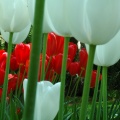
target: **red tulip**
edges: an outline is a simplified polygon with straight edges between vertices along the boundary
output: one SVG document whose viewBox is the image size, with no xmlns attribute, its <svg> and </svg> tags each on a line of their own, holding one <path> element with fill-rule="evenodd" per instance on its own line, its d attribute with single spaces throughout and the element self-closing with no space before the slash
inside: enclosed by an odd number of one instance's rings
<svg viewBox="0 0 120 120">
<path fill-rule="evenodd" d="M 64 37 L 62 36 L 56 35 L 55 33 L 57 42 L 57 47 L 55 51 L 56 51 L 56 55 L 60 53 L 63 53 L 64 43 Z"/>
<path fill-rule="evenodd" d="M 94 88 L 95 87 L 96 79 L 97 72 L 98 71 L 94 70 L 93 69 L 92 74 L 90 86 L 90 88 Z M 101 80 L 102 76 L 103 75 L 100 75 L 99 80 Z"/>
<path fill-rule="evenodd" d="M 14 49 L 15 54 L 18 64 L 24 64 L 24 66 L 26 62 L 29 58 L 30 54 L 30 44 L 29 44 L 20 43 L 19 45 L 18 43 L 15 47 L 15 51 Z"/>
<path fill-rule="evenodd" d="M 16 56 L 12 55 L 11 54 L 10 65 L 10 69 L 14 71 L 18 69 L 19 67 L 18 63 L 17 62 Z"/>
<path fill-rule="evenodd" d="M 62 59 L 63 55 L 61 53 L 53 57 L 52 61 L 52 65 L 55 72 L 59 74 L 61 74 L 62 63 Z M 71 61 L 69 57 L 67 60 L 67 70 L 68 68 L 68 67 Z"/>
<path fill-rule="evenodd" d="M 1 56 L 5 51 L 6 50 L 0 50 L 0 58 Z"/>
<path fill-rule="evenodd" d="M 5 71 L 4 70 L 0 68 L 0 86 L 3 85 L 4 81 Z"/>
<path fill-rule="evenodd" d="M 39 73 L 39 78 L 38 78 L 40 81 L 41 75 L 42 64 L 42 60 L 40 60 L 40 64 Z M 44 70 L 46 71 L 46 69 L 48 65 L 48 61 L 46 59 L 45 61 L 45 66 Z"/>
<path fill-rule="evenodd" d="M 79 63 L 77 62 L 71 62 L 68 68 L 68 70 L 70 74 L 70 75 L 74 76 L 74 75 L 78 74 L 79 67 Z"/>
<path fill-rule="evenodd" d="M 2 50 L 0 57 L 0 68 L 4 69 L 5 71 L 6 65 L 7 53 L 8 52 L 3 52 Z"/>
<path fill-rule="evenodd" d="M 85 48 L 82 48 L 79 53 L 80 62 L 80 66 L 83 68 L 86 68 L 87 64 L 88 56 L 87 52 Z"/>
<path fill-rule="evenodd" d="M 57 48 L 57 42 L 56 37 L 54 33 L 50 33 L 48 34 L 47 47 L 46 53 L 48 56 L 52 56 L 56 54 L 55 53 Z"/>
<path fill-rule="evenodd" d="M 88 56 L 87 52 L 85 48 L 82 48 L 79 53 L 80 62 L 79 63 L 79 67 L 80 65 L 79 70 L 79 75 L 83 77 L 85 77 L 86 68 L 87 64 Z"/>
<path fill-rule="evenodd" d="M 17 81 L 17 77 L 11 74 L 9 74 L 8 79 L 9 79 L 8 84 L 8 93 L 7 91 L 8 95 L 10 92 L 15 90 L 16 89 Z"/>
<path fill-rule="evenodd" d="M 70 41 L 68 48 L 68 56 L 71 60 L 72 62 L 74 60 L 77 50 L 77 45 L 71 42 Z"/>
<path fill-rule="evenodd" d="M 47 72 L 45 78 L 47 80 L 52 81 L 53 79 L 54 74 L 54 70 L 52 69 L 48 71 Z"/>
<path fill-rule="evenodd" d="M 63 53 L 64 37 L 56 35 L 56 34 L 52 32 L 53 33 L 50 33 L 48 34 L 47 47 L 46 53 L 49 57 L 55 55 L 60 54 L 58 53 Z"/>
</svg>

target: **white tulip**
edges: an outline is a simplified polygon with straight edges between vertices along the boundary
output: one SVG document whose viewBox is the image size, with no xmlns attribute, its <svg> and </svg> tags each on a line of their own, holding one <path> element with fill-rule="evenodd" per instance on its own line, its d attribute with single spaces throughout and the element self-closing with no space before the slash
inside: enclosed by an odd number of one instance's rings
<svg viewBox="0 0 120 120">
<path fill-rule="evenodd" d="M 53 32 L 54 32 L 59 35 L 63 36 L 70 37 L 71 35 L 68 25 L 68 22 L 66 16 L 67 18 L 66 7 L 65 0 L 46 0 L 46 7 L 48 8 L 46 8 L 48 12 L 50 19 L 50 20 L 52 23 L 53 26 L 55 26 L 51 28 Z"/>
<path fill-rule="evenodd" d="M 0 27 L 4 30 L 8 32 L 18 32 L 24 29 L 29 23 L 29 18 L 27 4 L 25 0 L 0 0 Z"/>
<path fill-rule="evenodd" d="M 70 30 L 73 36 L 78 40 L 79 40 L 84 43 L 96 45 L 103 44 L 107 43 L 110 39 L 112 39 L 119 30 L 120 28 L 120 0 L 65 0 L 66 2 L 67 17 Z"/>
<path fill-rule="evenodd" d="M 45 3 L 44 12 L 43 25 L 43 33 L 47 33 L 52 32 L 52 29 L 50 28 L 54 28 L 49 17 L 48 12 L 46 8 L 46 0 Z M 35 5 L 35 0 L 27 0 L 28 7 L 29 15 L 31 22 L 32 26 L 34 22 Z"/>
<path fill-rule="evenodd" d="M 30 30 L 31 25 L 30 23 L 27 27 L 22 30 L 23 31 L 13 33 L 12 43 L 15 44 L 21 43 L 22 42 L 26 39 L 28 35 Z M 3 38 L 6 42 L 9 42 L 9 37 L 10 33 L 9 32 L 5 32 L 2 28 L 1 30 L 1 34 Z"/>
<path fill-rule="evenodd" d="M 60 82 L 55 84 L 54 86 L 51 82 L 47 81 L 40 81 L 42 82 L 38 82 L 37 85 L 36 96 L 35 107 L 34 116 L 34 120 L 53 120 L 55 117 L 59 109 L 59 105 L 60 93 Z M 24 99 L 26 99 L 26 93 L 28 81 L 26 78 L 23 83 L 24 93 Z"/>
<path fill-rule="evenodd" d="M 110 66 L 116 63 L 120 58 L 119 49 L 120 51 L 120 31 L 119 31 L 114 38 L 113 38 L 107 43 L 103 45 L 97 45 L 96 48 L 94 60 L 94 64 L 98 65 L 99 66 Z M 88 49 L 88 44 L 87 46 L 87 51 Z"/>
</svg>

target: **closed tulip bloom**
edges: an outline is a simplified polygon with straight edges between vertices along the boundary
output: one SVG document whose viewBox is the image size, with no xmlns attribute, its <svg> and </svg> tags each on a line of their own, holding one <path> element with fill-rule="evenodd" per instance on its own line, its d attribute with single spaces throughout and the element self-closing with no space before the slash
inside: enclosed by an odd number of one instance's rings
<svg viewBox="0 0 120 120">
<path fill-rule="evenodd" d="M 94 70 L 93 69 L 91 79 L 90 88 L 94 88 L 96 83 L 96 80 L 97 72 L 98 71 Z M 102 75 L 100 73 L 99 80 L 103 79 L 102 78 Z"/>
<path fill-rule="evenodd" d="M 25 65 L 27 60 L 29 59 L 30 53 L 30 44 L 19 43 L 21 44 L 17 44 L 15 47 L 14 51 L 16 58 L 17 61 L 19 65 L 22 64 L 20 65 Z"/>
<path fill-rule="evenodd" d="M 116 1 L 110 0 L 66 0 L 67 19 L 69 20 L 68 22 L 70 30 L 73 36 L 78 40 L 84 43 L 96 45 L 103 44 L 107 43 L 110 39 L 112 39 L 119 30 L 120 26 L 120 0 L 114 0 Z"/>
<path fill-rule="evenodd" d="M 35 107 L 34 116 L 34 120 L 53 120 L 55 117 L 59 109 L 59 105 L 60 91 L 60 82 L 53 85 L 51 82 L 47 81 L 41 81 L 43 82 L 38 82 L 37 85 L 36 96 Z M 26 99 L 26 93 L 28 81 L 26 78 L 23 83 L 24 91 L 24 99 Z"/>
<path fill-rule="evenodd" d="M 48 12 L 46 9 L 46 0 L 45 2 L 44 12 L 43 25 L 43 33 L 45 33 L 52 32 L 51 28 L 53 28 L 53 26 L 51 22 L 49 17 Z M 27 1 L 29 14 L 31 23 L 33 26 L 34 21 L 33 23 L 34 19 L 35 5 L 35 0 L 29 0 Z"/>
<path fill-rule="evenodd" d="M 22 42 L 26 39 L 28 35 L 30 30 L 31 24 L 27 25 L 27 27 L 23 29 L 23 30 L 19 32 L 15 32 L 13 35 L 12 43 L 15 44 L 21 43 Z M 1 34 L 3 38 L 6 42 L 9 42 L 9 34 L 11 33 L 4 31 L 2 28 L 1 30 Z"/>
<path fill-rule="evenodd" d="M 61 74 L 62 64 L 62 62 L 63 54 L 59 53 L 59 54 L 53 57 L 52 60 L 52 66 L 54 70 L 57 74 Z M 71 62 L 71 59 L 69 58 L 67 58 L 67 64 L 66 68 L 67 70 Z"/>
<path fill-rule="evenodd" d="M 18 32 L 24 29 L 29 23 L 29 16 L 28 12 L 27 3 L 25 0 L 0 0 L 0 18 L 1 16 L 0 21 L 0 27 L 4 30 L 8 32 Z"/>
<path fill-rule="evenodd" d="M 46 8 L 48 12 L 49 16 L 49 18 L 51 22 L 54 27 L 51 28 L 53 32 L 54 32 L 59 35 L 67 37 L 71 36 L 71 33 L 68 26 L 68 22 L 66 16 L 67 18 L 66 7 L 65 0 L 46 0 Z"/>
<path fill-rule="evenodd" d="M 99 66 L 110 66 L 114 64 L 119 60 L 120 56 L 119 52 L 118 52 L 120 49 L 120 32 L 118 32 L 116 36 L 111 40 L 107 43 L 103 45 L 97 45 L 94 59 L 94 64 L 98 65 Z M 88 46 L 87 47 L 88 49 Z"/>
<path fill-rule="evenodd" d="M 80 67 L 78 62 L 71 62 L 68 68 L 68 70 L 70 74 L 70 75 L 74 76 L 74 75 L 78 74 L 79 68 Z"/>
<path fill-rule="evenodd" d="M 3 85 L 4 81 L 5 71 L 4 70 L 0 68 L 0 86 Z"/>
</svg>

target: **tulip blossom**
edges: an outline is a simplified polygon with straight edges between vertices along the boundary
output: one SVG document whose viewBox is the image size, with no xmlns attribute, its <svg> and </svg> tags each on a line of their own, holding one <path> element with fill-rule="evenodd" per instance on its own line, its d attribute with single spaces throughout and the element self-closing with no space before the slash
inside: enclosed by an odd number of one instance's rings
<svg viewBox="0 0 120 120">
<path fill-rule="evenodd" d="M 94 88 L 95 87 L 96 79 L 97 72 L 98 71 L 94 70 L 93 69 L 92 74 L 90 86 L 90 88 Z M 100 75 L 99 80 L 101 80 L 102 79 L 102 75 Z"/>
<path fill-rule="evenodd" d="M 12 55 L 11 54 L 10 65 L 10 69 L 14 71 L 20 68 L 19 67 L 19 66 L 17 62 L 16 56 Z"/>
<path fill-rule="evenodd" d="M 68 56 L 71 60 L 72 62 L 74 60 L 77 50 L 78 49 L 76 44 L 75 44 L 71 42 L 69 42 L 68 51 Z"/>
<path fill-rule="evenodd" d="M 59 54 L 55 56 L 54 56 L 52 60 L 52 65 L 54 70 L 57 74 L 61 74 L 62 64 L 62 60 L 63 54 Z M 71 63 L 71 59 L 69 58 L 67 58 L 67 70 L 69 65 Z"/>
<path fill-rule="evenodd" d="M 85 48 L 82 48 L 79 53 L 79 57 L 81 65 L 82 68 L 86 68 L 87 64 L 88 56 L 88 54 Z"/>
<path fill-rule="evenodd" d="M 0 18 L 1 16 L 0 22 L 0 26 L 4 31 L 11 32 L 18 32 L 24 29 L 29 23 L 29 16 L 28 12 L 27 3 L 25 0 L 11 0 L 13 1 L 5 0 L 0 0 Z"/>
<path fill-rule="evenodd" d="M 35 106 L 34 113 L 34 120 L 53 120 L 55 117 L 59 109 L 59 105 L 60 91 L 60 82 L 53 85 L 51 82 L 47 81 L 41 81 L 43 82 L 39 82 L 37 83 L 36 96 Z M 27 88 L 28 81 L 26 78 L 23 83 L 24 93 L 24 100 L 26 100 L 26 96 Z"/>
<path fill-rule="evenodd" d="M 66 4 L 65 2 L 67 13 L 67 17 L 70 30 L 73 36 L 78 40 L 84 43 L 95 45 L 104 44 L 108 42 L 111 38 L 113 38 L 120 28 L 120 0 L 99 0 L 65 0 Z"/>
<path fill-rule="evenodd" d="M 22 31 L 14 33 L 13 36 L 12 42 L 13 44 L 17 44 L 22 42 L 26 39 L 28 35 L 30 30 L 31 24 L 28 24 L 30 25 L 26 25 L 28 26 L 22 30 Z M 11 33 L 4 31 L 2 28 L 1 30 L 1 34 L 3 38 L 6 42 L 9 42 L 9 34 Z"/>
<path fill-rule="evenodd" d="M 29 59 L 30 53 L 30 44 L 27 44 L 21 43 L 16 45 L 14 50 L 15 54 L 18 64 L 22 64 L 25 65 L 27 60 Z"/>
<path fill-rule="evenodd" d="M 49 17 L 48 12 L 46 9 L 46 2 L 45 0 L 44 14 L 43 27 L 43 33 L 47 33 L 52 32 L 51 28 L 54 28 L 51 22 Z M 29 0 L 27 1 L 29 14 L 31 23 L 33 25 L 34 16 L 35 10 L 35 0 Z"/>
<path fill-rule="evenodd" d="M 79 68 L 79 63 L 77 62 L 72 62 L 69 64 L 68 71 L 70 74 L 70 75 L 74 76 L 74 75 L 78 74 Z"/>
<path fill-rule="evenodd" d="M 87 64 L 88 56 L 87 52 L 85 48 L 82 48 L 79 53 L 79 60 L 80 58 L 79 67 L 79 75 L 83 77 L 85 77 L 86 68 Z"/>
<path fill-rule="evenodd" d="M 5 51 L 1 53 L 0 58 L 0 68 L 4 69 L 5 71 L 6 67 L 6 64 L 7 54 L 8 56 L 7 51 L 6 53 Z"/>
<path fill-rule="evenodd" d="M 46 0 L 46 8 L 48 12 L 49 18 L 51 22 L 54 27 L 51 28 L 53 32 L 54 32 L 59 35 L 69 37 L 71 36 L 71 33 L 69 29 L 68 24 L 69 22 L 67 20 L 66 5 L 64 0 Z"/>
<path fill-rule="evenodd" d="M 46 53 L 48 56 L 52 56 L 56 54 L 55 53 L 57 48 L 57 41 L 56 37 L 54 33 L 49 33 L 48 35 L 47 44 L 47 48 Z"/>
<path fill-rule="evenodd" d="M 0 86 L 3 85 L 4 81 L 5 71 L 4 70 L 0 68 Z"/>
<path fill-rule="evenodd" d="M 96 48 L 96 50 L 94 60 L 94 64 L 98 65 L 99 66 L 110 66 L 114 64 L 119 60 L 120 56 L 119 52 L 118 52 L 120 48 L 120 44 L 119 46 L 120 42 L 120 32 L 118 32 L 114 38 L 113 38 L 107 43 L 103 45 L 98 45 Z M 86 45 L 87 47 L 88 50 L 88 45 Z"/>
<path fill-rule="evenodd" d="M 49 57 L 55 55 L 60 54 L 58 53 L 63 53 L 64 39 L 64 37 L 57 35 L 54 33 L 52 32 L 48 34 L 47 47 L 46 53 Z"/>
<path fill-rule="evenodd" d="M 9 79 L 8 84 L 8 86 L 7 93 L 10 94 L 10 92 L 15 90 L 17 85 L 17 77 L 13 75 L 9 74 L 8 79 Z"/>
<path fill-rule="evenodd" d="M 54 34 L 56 35 L 57 45 L 56 54 L 63 53 L 64 40 L 64 37 L 62 36 L 58 36 L 60 35 Z"/>
</svg>

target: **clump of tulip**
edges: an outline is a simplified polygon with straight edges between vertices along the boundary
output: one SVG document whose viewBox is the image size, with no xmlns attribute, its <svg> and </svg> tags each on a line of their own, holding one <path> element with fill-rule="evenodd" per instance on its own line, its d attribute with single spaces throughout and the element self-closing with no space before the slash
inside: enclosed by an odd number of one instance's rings
<svg viewBox="0 0 120 120">
<path fill-rule="evenodd" d="M 24 94 L 24 113 L 20 119 L 27 120 L 25 119 L 34 120 L 53 120 L 58 112 L 58 120 L 63 120 L 65 114 L 68 109 L 65 100 L 65 91 L 67 75 L 71 76 L 71 78 L 77 78 L 77 83 L 73 86 L 73 89 L 75 85 L 75 93 L 73 99 L 74 104 L 72 108 L 72 114 L 70 115 L 71 119 L 75 119 L 86 120 L 88 111 L 88 104 L 89 94 L 90 88 L 95 88 L 89 118 L 93 120 L 95 111 L 95 107 L 97 99 L 98 90 L 100 85 L 100 91 L 99 104 L 97 105 L 98 117 L 97 119 L 99 120 L 101 115 L 100 111 L 102 102 L 103 102 L 103 120 L 107 120 L 108 109 L 107 104 L 107 67 L 114 64 L 119 60 L 120 56 L 119 54 L 116 54 L 119 48 L 119 44 L 120 16 L 120 0 L 50 0 L 10 0 L 0 0 L 0 31 L 2 36 L 7 43 L 8 41 L 8 47 L 7 51 L 3 50 L 0 50 L 0 96 L 1 100 L 0 109 L 0 119 L 2 120 L 6 119 L 5 115 L 8 117 L 6 114 L 6 104 L 7 106 L 6 99 L 9 95 L 11 99 L 15 93 L 15 97 L 19 97 Z M 83 81 L 84 86 L 83 89 L 81 106 L 80 107 L 79 113 L 75 113 L 78 111 L 75 99 L 76 94 L 79 82 Z M 87 52 L 85 48 L 78 49 L 78 46 L 74 43 L 70 41 L 70 37 L 74 37 L 79 41 L 87 45 Z M 29 33 L 31 27 L 33 28 L 31 42 L 30 44 L 26 44 L 22 43 L 26 38 Z M 18 106 L 17 106 L 15 114 L 22 113 Z M 10 100 L 10 110 L 16 100 Z M 93 63 L 98 66 L 97 70 L 93 70 Z M 16 44 L 14 49 L 12 52 L 12 44 Z M 102 66 L 102 76 L 100 71 L 100 66 Z M 16 115 L 14 115 L 9 119 L 19 119 L 12 117 Z M 112 49 L 113 43 L 116 48 Z M 111 53 L 115 57 L 111 57 Z M 46 100 L 50 100 L 48 104 Z M 45 110 L 47 112 L 45 115 Z"/>
</svg>

